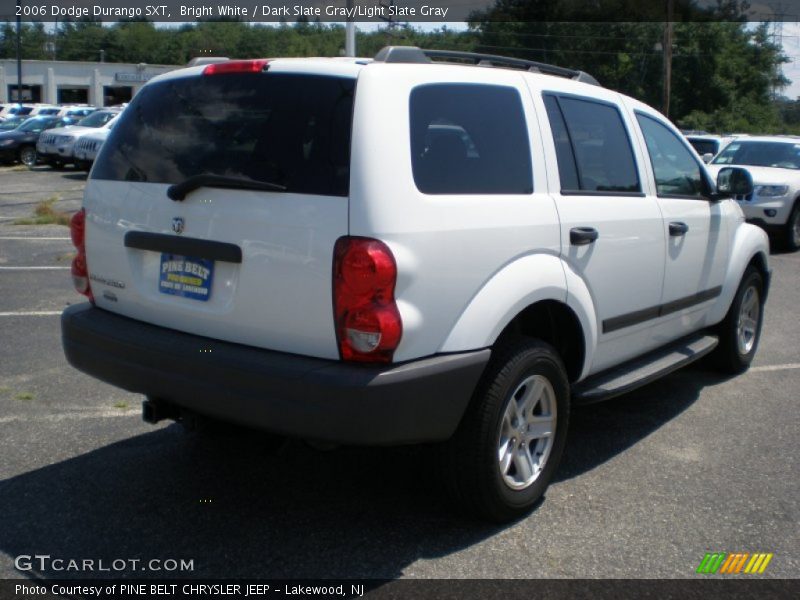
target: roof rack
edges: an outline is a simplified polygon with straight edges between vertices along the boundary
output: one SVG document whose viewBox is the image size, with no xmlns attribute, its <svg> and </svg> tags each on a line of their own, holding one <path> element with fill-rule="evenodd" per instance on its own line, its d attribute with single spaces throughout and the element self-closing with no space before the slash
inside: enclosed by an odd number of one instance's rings
<svg viewBox="0 0 800 600">
<path fill-rule="evenodd" d="M 566 68 L 530 60 L 486 54 L 460 51 L 426 49 L 410 46 L 386 46 L 377 53 L 374 58 L 374 62 L 397 63 L 430 63 L 437 59 L 444 62 L 455 61 L 479 66 L 509 68 L 524 70 L 563 77 L 599 86 L 599 82 L 592 76 L 583 71 Z"/>
</svg>

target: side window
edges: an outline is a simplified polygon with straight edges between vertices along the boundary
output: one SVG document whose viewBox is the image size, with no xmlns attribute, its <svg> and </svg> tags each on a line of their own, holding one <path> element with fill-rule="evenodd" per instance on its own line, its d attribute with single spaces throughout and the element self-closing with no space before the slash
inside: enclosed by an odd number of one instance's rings
<svg viewBox="0 0 800 600">
<path fill-rule="evenodd" d="M 561 185 L 561 190 L 580 190 L 581 188 L 578 177 L 576 164 L 565 122 L 556 97 L 547 95 L 544 100 L 554 139 Z"/>
<path fill-rule="evenodd" d="M 562 187 L 562 192 L 596 192 L 639 193 L 641 189 L 631 144 L 621 116 L 617 108 L 608 104 L 565 96 L 545 95 L 545 102 L 555 141 Z"/>
<path fill-rule="evenodd" d="M 412 167 L 415 184 L 421 192 L 430 194 L 532 194 L 532 168 L 528 132 L 521 99 L 517 90 L 511 87 L 468 84 L 433 84 L 415 87 L 410 94 L 410 128 Z"/>
<path fill-rule="evenodd" d="M 655 119 L 637 112 L 637 119 L 641 128 L 647 147 L 654 173 L 658 196 L 676 196 L 697 198 L 702 197 L 706 186 L 699 164 L 692 154 L 671 130 Z"/>
</svg>

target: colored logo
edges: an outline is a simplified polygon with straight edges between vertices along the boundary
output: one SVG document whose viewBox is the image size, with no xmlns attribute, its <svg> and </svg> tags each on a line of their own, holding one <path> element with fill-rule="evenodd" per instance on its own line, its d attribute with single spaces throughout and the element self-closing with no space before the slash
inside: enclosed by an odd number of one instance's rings
<svg viewBox="0 0 800 600">
<path fill-rule="evenodd" d="M 763 574 L 773 557 L 773 553 L 756 553 L 740 552 L 734 553 L 716 552 L 714 553 L 706 553 L 696 571 L 699 574 Z"/>
<path fill-rule="evenodd" d="M 179 217 L 175 217 L 172 221 L 172 228 L 173 232 L 177 234 L 181 234 L 184 230 L 185 223 L 183 218 Z"/>
</svg>

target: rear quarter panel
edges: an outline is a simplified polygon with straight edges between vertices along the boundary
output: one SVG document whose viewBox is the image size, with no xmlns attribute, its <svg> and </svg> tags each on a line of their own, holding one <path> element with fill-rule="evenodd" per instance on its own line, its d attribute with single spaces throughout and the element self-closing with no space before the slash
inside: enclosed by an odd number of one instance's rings
<svg viewBox="0 0 800 600">
<path fill-rule="evenodd" d="M 523 300 L 518 287 L 530 292 L 540 289 L 553 299 L 564 300 L 564 273 L 558 261 L 560 238 L 557 211 L 547 192 L 547 179 L 537 118 L 521 74 L 507 70 L 473 69 L 449 65 L 371 65 L 360 72 L 354 114 L 351 177 L 350 234 L 378 238 L 390 245 L 398 264 L 397 299 L 405 330 L 394 360 L 401 361 L 445 351 L 467 350 L 492 344 L 492 335 L 502 322 L 500 306 L 486 312 L 484 303 L 472 304 L 482 289 L 493 289 L 492 295 L 509 310 Z M 427 195 L 418 190 L 413 179 L 409 126 L 409 94 L 417 84 L 446 83 L 484 83 L 513 87 L 519 91 L 525 112 L 533 163 L 534 193 L 525 195 Z M 454 328 L 468 312 L 465 323 L 481 323 L 481 329 L 470 336 L 471 325 L 454 333 Z M 548 257 L 540 262 L 555 265 L 546 272 L 524 267 L 536 263 L 535 256 Z M 495 279 L 504 267 L 515 264 L 514 277 Z"/>
</svg>

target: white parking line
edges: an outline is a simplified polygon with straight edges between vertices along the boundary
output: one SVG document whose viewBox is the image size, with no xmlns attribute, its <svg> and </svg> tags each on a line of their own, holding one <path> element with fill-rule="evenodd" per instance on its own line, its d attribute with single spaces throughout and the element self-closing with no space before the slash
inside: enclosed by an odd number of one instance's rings
<svg viewBox="0 0 800 600">
<path fill-rule="evenodd" d="M 789 364 L 769 365 L 751 367 L 750 370 L 752 372 L 768 372 L 786 370 L 800 369 L 800 363 L 787 363 Z"/>
<path fill-rule="evenodd" d="M 66 241 L 72 239 L 69 237 L 39 237 L 33 236 L 29 237 L 17 236 L 0 236 L 0 240 L 14 240 L 47 241 L 59 240 L 60 241 Z"/>
<path fill-rule="evenodd" d="M 0 266 L 0 270 L 12 270 L 16 271 L 37 270 L 70 270 L 72 267 L 64 266 Z"/>
<path fill-rule="evenodd" d="M 141 413 L 141 409 L 108 409 L 102 408 L 84 412 L 54 414 L 34 415 L 20 415 L 0 417 L 0 424 L 19 422 L 41 421 L 50 422 L 58 422 L 66 420 L 74 420 L 103 418 L 138 417 Z"/>
<path fill-rule="evenodd" d="M 8 312 L 0 312 L 0 317 L 10 317 L 33 316 L 51 316 L 60 315 L 63 311 L 12 311 Z"/>
</svg>

